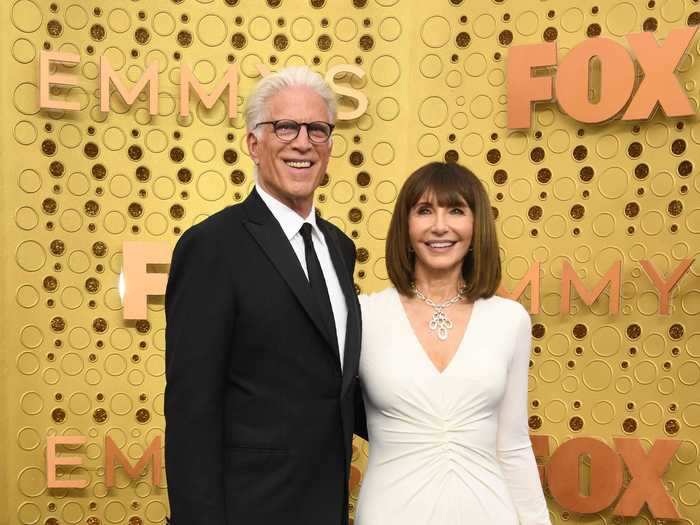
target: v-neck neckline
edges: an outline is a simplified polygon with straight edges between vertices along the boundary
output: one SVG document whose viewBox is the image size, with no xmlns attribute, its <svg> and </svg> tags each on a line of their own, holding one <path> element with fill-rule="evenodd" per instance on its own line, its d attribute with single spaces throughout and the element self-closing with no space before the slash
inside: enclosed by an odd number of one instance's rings
<svg viewBox="0 0 700 525">
<path fill-rule="evenodd" d="M 470 315 L 460 340 L 454 353 L 445 367 L 441 372 L 432 360 L 420 341 L 412 325 L 401 299 L 399 292 L 394 287 L 393 292 L 399 308 L 401 312 L 401 316 L 406 325 L 417 348 L 430 368 L 439 376 L 445 375 L 459 355 L 463 345 L 471 331 L 478 303 L 483 299 L 478 298 L 474 301 Z"/>
</svg>

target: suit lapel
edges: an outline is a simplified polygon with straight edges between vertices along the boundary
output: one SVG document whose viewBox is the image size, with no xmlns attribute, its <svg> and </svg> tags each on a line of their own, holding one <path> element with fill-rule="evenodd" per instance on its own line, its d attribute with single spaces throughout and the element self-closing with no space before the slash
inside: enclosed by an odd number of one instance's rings
<svg viewBox="0 0 700 525">
<path fill-rule="evenodd" d="M 323 220 L 316 220 L 319 227 L 323 232 L 338 279 L 343 292 L 348 312 L 343 363 L 342 396 L 345 392 L 355 375 L 353 371 L 356 367 L 356 362 L 359 357 L 359 349 L 360 343 L 358 339 L 360 314 L 357 296 L 350 271 L 340 251 L 339 242 L 335 233 Z"/>
<path fill-rule="evenodd" d="M 249 219 L 245 226 L 271 262 L 284 279 L 316 327 L 321 333 L 332 349 L 340 366 L 337 350 L 337 339 L 331 339 L 329 332 L 313 296 L 305 274 L 294 251 L 279 224 L 255 190 L 250 195 L 243 204 Z"/>
</svg>

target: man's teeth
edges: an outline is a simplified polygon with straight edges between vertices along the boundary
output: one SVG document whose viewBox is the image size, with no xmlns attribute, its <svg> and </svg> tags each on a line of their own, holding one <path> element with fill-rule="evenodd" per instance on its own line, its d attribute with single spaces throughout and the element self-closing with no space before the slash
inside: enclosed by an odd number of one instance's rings
<svg viewBox="0 0 700 525">
<path fill-rule="evenodd" d="M 285 161 L 286 164 L 291 167 L 296 168 L 307 168 L 311 166 L 311 162 L 309 161 Z"/>
<path fill-rule="evenodd" d="M 452 246 L 455 242 L 430 242 L 426 243 L 431 247 L 436 248 L 444 248 Z"/>
</svg>

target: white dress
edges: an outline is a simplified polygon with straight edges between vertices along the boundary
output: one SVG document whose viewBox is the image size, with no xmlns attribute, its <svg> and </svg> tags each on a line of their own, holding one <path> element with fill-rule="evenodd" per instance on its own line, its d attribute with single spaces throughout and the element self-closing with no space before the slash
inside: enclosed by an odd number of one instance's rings
<svg viewBox="0 0 700 525">
<path fill-rule="evenodd" d="M 518 302 L 496 296 L 476 301 L 463 338 L 452 360 L 441 374 L 419 344 L 395 289 L 390 288 L 379 293 L 361 297 L 363 332 L 360 369 L 369 435 L 369 460 L 362 483 L 356 515 L 356 525 L 551 525 L 529 438 L 527 420 L 528 368 L 531 339 L 531 325 L 528 313 Z"/>
</svg>

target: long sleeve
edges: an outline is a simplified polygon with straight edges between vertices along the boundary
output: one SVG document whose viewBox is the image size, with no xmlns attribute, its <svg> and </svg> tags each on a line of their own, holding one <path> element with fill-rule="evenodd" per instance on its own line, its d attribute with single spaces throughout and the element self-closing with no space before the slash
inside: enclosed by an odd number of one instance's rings
<svg viewBox="0 0 700 525">
<path fill-rule="evenodd" d="M 187 231 L 177 244 L 173 255 L 166 293 L 166 321 L 165 458 L 172 525 L 206 525 L 227 523 L 224 490 L 224 444 L 223 437 L 224 391 L 226 363 L 230 347 L 234 313 L 233 309 L 231 272 L 214 239 L 205 235 L 212 234 L 196 227 Z"/>
<path fill-rule="evenodd" d="M 498 421 L 497 454 L 502 471 L 507 483 L 520 520 L 521 525 L 551 525 L 548 510 L 540 482 L 538 471 L 529 436 L 527 421 L 528 417 L 528 374 L 531 340 L 531 328 L 529 314 L 519 306 L 516 323 L 515 345 L 508 371 L 505 393 L 500 406 Z"/>
</svg>

